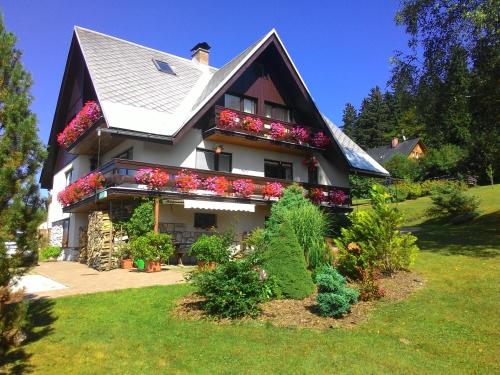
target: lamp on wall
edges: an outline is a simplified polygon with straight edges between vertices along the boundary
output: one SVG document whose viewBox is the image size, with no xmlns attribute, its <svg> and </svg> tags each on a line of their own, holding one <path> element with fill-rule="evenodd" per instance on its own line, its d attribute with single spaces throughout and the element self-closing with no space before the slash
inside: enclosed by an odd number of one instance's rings
<svg viewBox="0 0 500 375">
<path fill-rule="evenodd" d="M 222 153 L 224 147 L 221 145 L 216 145 L 218 146 L 215 146 L 214 151 L 217 155 L 218 154 Z"/>
</svg>

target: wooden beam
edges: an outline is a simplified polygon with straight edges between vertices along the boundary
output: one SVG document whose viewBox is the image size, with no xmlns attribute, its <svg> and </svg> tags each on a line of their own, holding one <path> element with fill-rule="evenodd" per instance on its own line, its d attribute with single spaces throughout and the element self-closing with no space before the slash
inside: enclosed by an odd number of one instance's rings
<svg viewBox="0 0 500 375">
<path fill-rule="evenodd" d="M 160 202 L 160 198 L 158 197 L 157 196 L 154 200 L 154 231 L 155 233 L 159 233 L 159 220 Z"/>
</svg>

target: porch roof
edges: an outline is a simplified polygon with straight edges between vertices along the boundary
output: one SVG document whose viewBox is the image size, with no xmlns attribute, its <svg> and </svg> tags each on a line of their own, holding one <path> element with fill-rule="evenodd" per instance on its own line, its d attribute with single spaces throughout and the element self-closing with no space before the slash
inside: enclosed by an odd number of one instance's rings
<svg viewBox="0 0 500 375">
<path fill-rule="evenodd" d="M 232 211 L 255 212 L 255 204 L 244 203 L 224 202 L 217 201 L 199 200 L 192 200 L 184 199 L 184 208 L 191 209 L 200 209 L 215 210 Z"/>
</svg>

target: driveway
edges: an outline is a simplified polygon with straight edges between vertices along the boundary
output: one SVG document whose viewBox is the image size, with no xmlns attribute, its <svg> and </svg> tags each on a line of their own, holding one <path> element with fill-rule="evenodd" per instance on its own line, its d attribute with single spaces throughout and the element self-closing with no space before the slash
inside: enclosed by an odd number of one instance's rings
<svg viewBox="0 0 500 375">
<path fill-rule="evenodd" d="M 32 270 L 26 277 L 24 285 L 30 298 L 51 297 L 57 297 L 106 291 L 130 288 L 137 288 L 156 285 L 167 285 L 180 283 L 184 282 L 184 274 L 193 267 L 164 266 L 161 272 L 150 273 L 140 272 L 134 269 L 119 269 L 108 271 L 99 272 L 95 270 L 77 262 L 67 262 L 43 262 Z M 40 284 L 51 286 L 53 286 L 45 288 Z M 51 285 L 60 285 L 58 288 Z"/>
</svg>

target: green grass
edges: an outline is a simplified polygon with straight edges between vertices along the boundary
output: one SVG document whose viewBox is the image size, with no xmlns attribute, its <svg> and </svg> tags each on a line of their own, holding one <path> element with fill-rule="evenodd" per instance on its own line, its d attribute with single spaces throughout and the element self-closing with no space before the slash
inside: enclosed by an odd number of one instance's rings
<svg viewBox="0 0 500 375">
<path fill-rule="evenodd" d="M 8 360 L 18 359 L 19 369 L 44 374 L 127 374 L 180 373 L 223 374 L 237 373 L 252 374 L 275 373 L 291 374 L 344 373 L 394 373 L 415 374 L 450 373 L 485 374 L 500 373 L 500 185 L 493 187 L 483 187 L 470 190 L 482 199 L 481 207 L 482 215 L 471 223 L 455 226 L 426 221 L 423 212 L 431 203 L 427 198 L 401 203 L 400 207 L 409 215 L 408 225 L 420 227 L 419 242 L 422 250 L 414 268 L 427 279 L 427 286 L 404 301 L 396 303 L 381 303 L 372 313 L 369 320 L 353 329 L 308 330 L 278 328 L 254 323 L 219 325 L 209 322 L 179 321 L 168 314 L 175 300 L 192 289 L 187 285 L 135 289 L 37 302 L 32 305 L 31 311 L 35 318 L 34 336 L 25 347 L 11 354 Z M 401 343 L 401 339 L 409 340 L 409 344 Z"/>
</svg>

